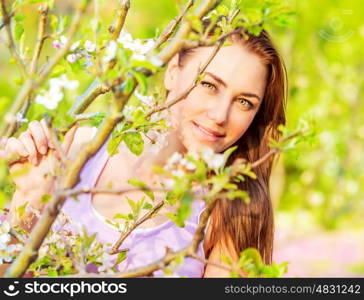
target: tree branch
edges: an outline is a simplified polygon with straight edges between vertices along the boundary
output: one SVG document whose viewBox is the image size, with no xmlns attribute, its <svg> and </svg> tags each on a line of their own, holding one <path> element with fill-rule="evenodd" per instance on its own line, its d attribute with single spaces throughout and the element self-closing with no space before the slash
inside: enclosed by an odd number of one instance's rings
<svg viewBox="0 0 364 300">
<path fill-rule="evenodd" d="M 76 102 L 75 103 L 69 112 L 71 114 L 80 114 L 86 110 L 90 105 L 97 97 L 110 91 L 110 87 L 109 87 L 102 85 L 100 87 L 98 79 L 97 81 L 96 79 L 89 87 L 84 94 L 76 98 Z"/>
<path fill-rule="evenodd" d="M 91 84 L 83 95 L 77 97 L 76 102 L 72 107 L 69 112 L 71 114 L 80 114 L 84 112 L 91 104 L 97 97 L 110 91 L 110 87 L 102 85 L 100 87 L 100 83 L 98 79 L 95 79 Z M 118 11 L 118 15 L 116 20 L 116 24 L 110 27 L 110 32 L 112 33 L 111 40 L 117 40 L 123 27 L 125 23 L 126 17 L 130 7 L 130 0 L 120 0 L 120 5 Z M 111 70 L 115 66 L 115 62 L 110 61 L 107 67 L 107 70 Z"/>
<path fill-rule="evenodd" d="M 166 192 L 170 191 L 169 189 L 157 188 L 128 188 L 118 189 L 102 188 L 98 188 L 80 187 L 82 188 L 63 190 L 59 190 L 55 192 L 60 196 L 70 197 L 71 196 L 75 196 L 86 193 L 95 194 L 103 193 L 106 194 L 110 194 L 121 195 L 125 193 L 139 191 L 159 191 Z"/>
<path fill-rule="evenodd" d="M 194 81 L 188 89 L 175 99 L 172 100 L 168 103 L 162 105 L 153 109 L 145 115 L 147 116 L 145 117 L 149 117 L 153 114 L 164 110 L 169 108 L 189 95 L 190 92 L 196 87 L 199 82 L 199 78 L 201 74 L 205 71 L 208 66 L 222 46 L 226 38 L 227 37 L 224 38 L 219 40 L 209 57 L 202 67 L 199 69 Z"/>
<path fill-rule="evenodd" d="M 77 157 L 73 160 L 68 162 L 66 166 L 65 175 L 60 185 L 62 189 L 68 189 L 74 187 L 79 180 L 79 174 L 82 168 L 91 156 L 99 150 L 116 125 L 124 118 L 120 114 L 129 98 L 133 93 L 138 84 L 135 79 L 135 84 L 133 90 L 127 93 L 120 89 L 112 89 L 115 98 L 112 104 L 110 115 L 104 119 L 100 129 L 90 143 L 85 146 Z M 64 195 L 53 194 L 53 196 L 44 209 L 43 213 L 33 229 L 26 245 L 15 261 L 7 271 L 5 276 L 10 277 L 19 277 L 24 273 L 30 264 L 37 256 L 37 252 L 58 214 L 66 198 Z M 167 52 L 172 56 L 165 55 L 161 57 L 163 64 L 171 57 L 181 49 L 182 45 L 182 40 L 178 41 L 174 41 L 180 39 L 184 36 L 177 35 L 172 43 L 174 47 Z M 202 17 L 220 1 L 206 0 L 198 11 L 198 16 Z M 32 81 L 28 81 L 24 88 L 19 101 L 26 97 L 34 84 Z M 44 80 L 46 76 L 51 70 L 50 66 L 55 63 L 51 63 L 40 75 L 40 79 Z M 184 28 L 184 35 L 190 31 L 190 25 L 188 29 Z M 168 258 L 174 258 L 173 253 L 168 253 Z M 78 26 L 79 17 L 75 21 Z M 70 47 L 70 39 L 66 46 Z M 75 30 L 74 25 L 71 30 Z M 85 10 L 85 8 L 81 12 Z"/>
<path fill-rule="evenodd" d="M 147 213 L 141 218 L 134 223 L 126 232 L 122 234 L 115 244 L 114 244 L 109 253 L 110 254 L 114 254 L 118 253 L 119 250 L 118 250 L 121 245 L 128 236 L 139 226 L 147 220 L 151 218 L 164 204 L 165 203 L 164 201 L 160 201 Z"/>
<path fill-rule="evenodd" d="M 165 63 L 169 61 L 174 55 L 176 53 L 183 47 L 183 42 L 191 31 L 191 26 L 190 22 L 183 22 L 183 23 L 177 32 L 174 39 L 156 56 L 155 60 Z M 212 10 L 219 4 L 220 4 L 221 0 L 204 0 L 198 8 L 194 14 L 196 16 L 200 19 L 205 16 L 208 12 Z"/>
<path fill-rule="evenodd" d="M 275 148 L 271 148 L 269 152 L 268 152 L 262 157 L 253 163 L 252 162 L 251 169 L 252 169 L 256 168 L 267 160 L 272 156 L 281 151 L 280 150 L 278 147 L 277 147 L 273 147 Z M 280 141 L 280 143 L 282 143 L 286 142 L 291 139 L 297 136 L 304 134 L 304 133 L 305 132 L 300 130 L 293 133 Z"/>
<path fill-rule="evenodd" d="M 85 12 L 88 5 L 90 1 L 81 1 L 82 5 L 80 5 L 74 20 L 69 29 L 67 34 L 69 38 L 66 44 L 58 51 L 50 62 L 44 68 L 36 79 L 30 78 L 27 80 L 18 94 L 5 118 L 4 119 L 4 123 L 0 131 L 0 136 L 10 137 L 13 133 L 14 129 L 16 125 L 15 116 L 27 100 L 31 92 L 43 83 L 52 70 L 56 65 L 64 56 L 67 52 L 71 45 L 74 36 L 78 30 L 81 18 Z"/>
<path fill-rule="evenodd" d="M 34 75 L 36 73 L 37 69 L 38 62 L 42 47 L 46 38 L 45 31 L 45 29 L 47 21 L 48 10 L 48 6 L 47 4 L 40 6 L 40 19 L 38 29 L 38 33 L 35 48 L 33 55 L 33 56 L 30 69 L 30 76 Z"/>
<path fill-rule="evenodd" d="M 174 32 L 176 28 L 186 14 L 189 9 L 193 6 L 195 1 L 193 0 L 189 0 L 178 16 L 170 22 L 164 31 L 159 37 L 156 42 L 152 50 L 154 50 L 160 47 L 164 42 L 168 40 L 168 39 Z"/>
<path fill-rule="evenodd" d="M 116 24 L 115 26 L 111 26 L 109 30 L 112 33 L 111 40 L 117 40 L 124 25 L 128 11 L 130 8 L 130 0 L 119 0 L 120 4 L 120 6 L 118 10 L 118 14 Z"/>
<path fill-rule="evenodd" d="M 28 75 L 24 64 L 21 58 L 17 52 L 15 43 L 12 35 L 11 28 L 11 20 L 12 14 L 8 14 L 7 11 L 6 7 L 5 0 L 1 0 L 1 6 L 3 18 L 3 23 L 6 29 L 8 40 L 8 44 L 9 50 L 11 54 L 19 68 L 23 76 L 26 77 Z"/>
</svg>

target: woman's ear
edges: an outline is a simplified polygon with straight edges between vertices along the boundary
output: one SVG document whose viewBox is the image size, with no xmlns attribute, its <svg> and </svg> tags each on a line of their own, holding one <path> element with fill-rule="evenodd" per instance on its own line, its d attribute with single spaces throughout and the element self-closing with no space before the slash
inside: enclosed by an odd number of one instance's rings
<svg viewBox="0 0 364 300">
<path fill-rule="evenodd" d="M 169 61 L 164 77 L 164 83 L 166 90 L 170 91 L 175 85 L 176 84 L 179 70 L 179 65 L 178 63 L 179 59 L 179 55 L 178 53 Z"/>
</svg>

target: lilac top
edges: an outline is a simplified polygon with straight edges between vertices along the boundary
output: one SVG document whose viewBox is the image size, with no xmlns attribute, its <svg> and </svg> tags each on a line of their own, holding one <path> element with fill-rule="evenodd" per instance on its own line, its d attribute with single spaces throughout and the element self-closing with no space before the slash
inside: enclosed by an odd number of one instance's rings
<svg viewBox="0 0 364 300">
<path fill-rule="evenodd" d="M 170 220 L 158 226 L 151 228 L 136 228 L 124 241 L 121 247 L 130 249 L 127 253 L 127 258 L 118 265 L 118 269 L 122 272 L 146 265 L 154 262 L 164 256 L 167 246 L 174 251 L 181 250 L 190 243 L 198 225 L 200 215 L 205 207 L 204 201 L 199 199 L 193 200 L 191 216 L 187 219 L 183 228 L 178 226 Z M 78 202 L 71 198 L 67 198 L 62 209 L 62 211 L 74 221 L 81 223 L 82 226 L 86 228 L 88 234 L 97 234 L 96 238 L 101 242 L 114 244 L 118 239 L 120 235 L 116 228 L 106 222 L 104 217 L 100 215 L 92 205 L 90 193 L 78 195 Z M 80 181 L 76 187 L 87 186 L 91 188 L 94 187 L 108 159 L 107 145 L 108 139 L 97 153 L 86 163 L 80 173 Z M 181 265 L 176 270 L 174 274 L 178 276 L 195 277 L 202 277 L 204 270 L 204 264 L 196 259 L 186 257 Z M 199 256 L 203 258 L 205 257 L 201 242 L 198 249 Z M 164 273 L 163 270 L 157 270 L 153 275 L 157 277 L 163 277 Z"/>
</svg>

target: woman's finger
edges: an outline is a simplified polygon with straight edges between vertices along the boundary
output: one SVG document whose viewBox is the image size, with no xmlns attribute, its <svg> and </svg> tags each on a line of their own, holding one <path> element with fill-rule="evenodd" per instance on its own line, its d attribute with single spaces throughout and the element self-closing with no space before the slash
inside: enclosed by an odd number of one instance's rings
<svg viewBox="0 0 364 300">
<path fill-rule="evenodd" d="M 50 131 L 50 130 L 46 121 L 44 120 L 46 119 L 42 119 L 40 122 L 40 123 L 45 134 L 47 139 L 48 147 L 54 149 L 55 149 L 54 145 L 53 145 L 51 136 Z"/>
<path fill-rule="evenodd" d="M 24 132 L 19 136 L 19 140 L 22 142 L 29 154 L 28 160 L 34 165 L 37 165 L 38 161 L 37 156 L 37 151 L 36 147 L 32 138 L 28 132 Z"/>
<path fill-rule="evenodd" d="M 30 156 L 26 148 L 22 142 L 17 139 L 13 137 L 10 137 L 8 141 L 5 148 L 7 155 L 12 154 L 17 154 L 24 157 Z"/>
<path fill-rule="evenodd" d="M 45 155 L 47 152 L 48 148 L 48 144 L 46 135 L 39 121 L 31 121 L 29 125 L 28 130 L 32 137 L 35 143 L 37 150 L 40 154 Z"/>
<path fill-rule="evenodd" d="M 62 144 L 62 148 L 65 154 L 67 154 L 69 151 L 75 136 L 75 134 L 79 126 L 78 127 L 78 123 L 76 123 L 65 135 L 65 136 L 64 140 Z"/>
</svg>

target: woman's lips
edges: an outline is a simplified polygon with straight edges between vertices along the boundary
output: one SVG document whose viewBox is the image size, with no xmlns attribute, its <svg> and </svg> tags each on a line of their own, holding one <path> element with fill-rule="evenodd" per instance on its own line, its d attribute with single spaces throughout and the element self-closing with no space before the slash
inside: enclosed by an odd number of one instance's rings
<svg viewBox="0 0 364 300">
<path fill-rule="evenodd" d="M 218 136 L 209 132 L 203 128 L 198 124 L 194 122 L 192 122 L 194 126 L 195 129 L 199 135 L 200 136 L 209 141 L 215 142 L 216 141 L 225 136 Z"/>
</svg>

